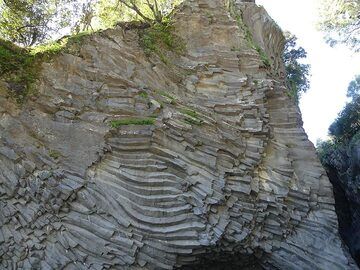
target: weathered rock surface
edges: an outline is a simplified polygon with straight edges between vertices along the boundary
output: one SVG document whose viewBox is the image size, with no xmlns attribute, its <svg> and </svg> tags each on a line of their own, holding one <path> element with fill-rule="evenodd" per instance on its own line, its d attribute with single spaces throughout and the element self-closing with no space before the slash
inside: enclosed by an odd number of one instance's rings
<svg viewBox="0 0 360 270">
<path fill-rule="evenodd" d="M 328 174 L 330 180 L 333 185 L 336 204 L 336 212 L 338 216 L 339 224 L 339 231 L 342 237 L 348 246 L 353 257 L 360 266 L 360 137 L 358 133 L 347 143 L 340 144 L 334 149 L 330 151 L 327 156 L 322 158 L 322 162 Z"/>
<path fill-rule="evenodd" d="M 331 185 L 303 129 L 299 111 L 286 94 L 281 58 L 283 42 L 281 31 L 262 8 L 249 1 L 234 3 L 231 14 L 222 0 L 191 0 L 181 6 L 174 17 L 176 32 L 186 43 L 186 56 L 171 57 L 168 66 L 154 56 L 147 58 L 138 44 L 138 36 L 135 30 L 115 29 L 93 35 L 82 47 L 79 56 L 63 54 L 50 63 L 45 63 L 39 86 L 39 97 L 20 109 L 4 96 L 0 96 L 0 269 L 235 269 L 357 269 L 340 241 Z M 111 130 L 109 122 L 114 119 L 146 117 L 156 115 L 155 125 L 130 125 Z M 255 43 L 271 58 L 271 67 L 266 65 L 256 49 L 248 41 L 246 27 L 251 31 Z"/>
</svg>

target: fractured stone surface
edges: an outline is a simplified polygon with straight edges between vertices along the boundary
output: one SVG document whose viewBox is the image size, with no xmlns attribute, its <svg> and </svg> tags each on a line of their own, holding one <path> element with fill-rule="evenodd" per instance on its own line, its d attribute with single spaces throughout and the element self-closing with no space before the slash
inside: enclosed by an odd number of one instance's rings
<svg viewBox="0 0 360 270">
<path fill-rule="evenodd" d="M 114 29 L 95 34 L 85 42 L 78 56 L 63 54 L 50 63 L 44 63 L 39 96 L 21 109 L 0 95 L 0 269 L 206 269 L 357 269 L 340 241 L 331 185 L 302 127 L 300 112 L 286 94 L 281 58 L 283 43 L 281 31 L 264 10 L 251 1 L 234 1 L 230 13 L 225 1 L 209 0 L 189 0 L 178 9 L 174 17 L 176 32 L 186 43 L 186 54 L 182 56 L 169 55 L 171 63 L 166 65 L 155 56 L 147 58 L 139 46 L 136 30 Z M 109 122 L 114 119 L 148 117 L 156 115 L 155 125 L 132 125 L 110 128 Z M 252 34 L 253 40 L 270 58 L 272 66 L 266 66 L 257 51 L 246 39 L 246 26 Z"/>
</svg>

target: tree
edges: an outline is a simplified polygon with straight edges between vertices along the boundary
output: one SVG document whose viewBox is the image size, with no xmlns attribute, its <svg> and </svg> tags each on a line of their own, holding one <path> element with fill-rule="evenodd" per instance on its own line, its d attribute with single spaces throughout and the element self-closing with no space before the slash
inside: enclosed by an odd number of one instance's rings
<svg viewBox="0 0 360 270">
<path fill-rule="evenodd" d="M 93 22 L 98 22 L 98 27 L 109 27 L 113 26 L 120 21 L 139 20 L 151 25 L 157 23 L 162 23 L 166 17 L 181 0 L 0 0 L 0 37 L 25 47 L 29 47 L 53 40 L 71 32 L 76 33 L 93 30 Z"/>
<path fill-rule="evenodd" d="M 307 54 L 304 48 L 297 46 L 297 38 L 293 35 L 287 32 L 285 34 L 286 40 L 284 52 L 283 57 L 284 62 L 286 71 L 286 79 L 287 85 L 290 91 L 290 94 L 294 99 L 297 104 L 301 95 L 301 94 L 309 89 L 309 78 L 310 66 L 307 64 L 300 63 L 299 59 L 303 59 L 307 57 Z"/>
<path fill-rule="evenodd" d="M 46 42 L 59 33 L 60 30 L 71 26 L 76 16 L 73 16 L 76 10 L 76 6 L 77 2 L 74 0 L 0 0 L 0 11 L 1 15 L 0 20 L 0 36 L 5 39 L 23 46 L 32 46 L 37 44 Z"/>
<path fill-rule="evenodd" d="M 323 140 L 318 139 L 316 143 L 317 153 L 319 158 L 323 165 L 327 165 L 328 161 L 331 160 L 331 156 L 335 149 L 337 148 L 333 141 L 331 140 L 321 141 Z"/>
<path fill-rule="evenodd" d="M 102 24 L 107 27 L 111 26 L 122 20 L 139 20 L 151 24 L 158 23 L 162 23 L 164 19 L 173 9 L 177 5 L 183 1 L 181 0 L 109 0 L 100 0 L 97 7 L 98 12 L 98 16 L 100 19 Z"/>
<path fill-rule="evenodd" d="M 353 81 L 351 81 L 348 87 L 347 92 L 347 97 L 354 99 L 358 96 L 360 95 L 360 75 L 357 75 Z"/>
<path fill-rule="evenodd" d="M 333 46 L 339 43 L 345 44 L 355 51 L 357 52 L 360 51 L 360 0 L 322 0 L 320 8 L 320 15 L 319 28 L 326 33 L 326 39 L 329 44 Z"/>
<path fill-rule="evenodd" d="M 360 75 L 357 75 L 354 80 L 350 82 L 348 89 L 347 96 L 353 99 L 348 103 L 346 105 L 337 118 L 331 125 L 329 128 L 329 132 L 330 134 L 336 142 L 344 142 L 348 141 L 360 131 L 360 97 L 359 93 L 360 87 Z"/>
<path fill-rule="evenodd" d="M 76 34 L 86 31 L 94 31 L 93 27 L 92 26 L 92 21 L 95 16 L 95 11 L 94 4 L 89 0 L 88 2 L 84 2 L 82 3 L 81 12 L 78 21 L 76 21 L 74 26 L 72 30 Z"/>
</svg>

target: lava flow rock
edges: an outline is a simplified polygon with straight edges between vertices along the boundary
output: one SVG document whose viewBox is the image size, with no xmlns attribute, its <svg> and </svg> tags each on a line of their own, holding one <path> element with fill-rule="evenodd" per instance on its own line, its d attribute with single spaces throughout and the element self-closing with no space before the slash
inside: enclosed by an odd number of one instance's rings
<svg viewBox="0 0 360 270">
<path fill-rule="evenodd" d="M 37 86 L 38 94 L 20 108 L 1 90 L 0 97 L 0 269 L 235 269 L 357 269 L 339 236 L 332 186 L 316 155 L 314 147 L 303 130 L 300 111 L 287 94 L 282 59 L 284 40 L 281 30 L 265 11 L 252 1 L 188 0 L 177 8 L 173 15 L 174 32 L 184 44 L 184 52 L 145 53 L 139 42 L 139 29 L 119 27 L 93 34 L 86 39 L 76 54 L 63 53 L 43 65 Z"/>
</svg>

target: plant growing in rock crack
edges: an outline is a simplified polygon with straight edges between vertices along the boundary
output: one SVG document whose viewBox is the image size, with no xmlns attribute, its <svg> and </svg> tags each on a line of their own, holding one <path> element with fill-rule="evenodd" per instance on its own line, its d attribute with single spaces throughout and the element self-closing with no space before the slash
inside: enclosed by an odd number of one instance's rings
<svg viewBox="0 0 360 270">
<path fill-rule="evenodd" d="M 161 96 L 166 98 L 169 104 L 170 103 L 171 105 L 175 105 L 176 103 L 176 98 L 170 94 L 164 91 L 158 90 L 154 91 Z"/>
<path fill-rule="evenodd" d="M 196 111 L 189 109 L 181 109 L 180 112 L 186 116 L 183 120 L 189 124 L 194 125 L 198 125 L 198 126 L 202 124 L 203 122 L 204 121 L 200 119 L 198 113 Z"/>
<path fill-rule="evenodd" d="M 117 128 L 122 126 L 131 125 L 154 125 L 155 123 L 156 118 L 152 117 L 147 117 L 145 118 L 127 118 L 115 120 L 110 121 L 110 126 L 113 128 Z"/>
<path fill-rule="evenodd" d="M 60 158 L 61 157 L 61 153 L 59 151 L 55 150 L 50 150 L 49 152 L 49 156 L 54 159 L 56 160 Z"/>
<path fill-rule="evenodd" d="M 140 45 L 143 49 L 146 55 L 149 56 L 153 53 L 157 54 L 163 63 L 168 64 L 169 60 L 166 51 L 170 51 L 180 55 L 184 53 L 185 49 L 185 44 L 183 40 L 174 34 L 174 28 L 170 21 L 167 20 L 163 22 L 151 25 L 151 27 L 144 29 L 139 31 L 139 37 Z"/>
<path fill-rule="evenodd" d="M 170 19 L 170 14 L 176 5 L 180 4 L 183 0 L 148 0 L 144 1 L 136 0 L 116 0 L 111 2 L 103 0 L 100 0 L 98 5 L 99 7 L 100 19 L 104 21 L 107 26 L 115 25 L 119 17 L 120 18 L 134 20 L 142 21 L 144 26 L 138 29 L 140 46 L 144 49 L 145 54 L 149 56 L 154 52 L 166 65 L 170 62 L 165 51 L 171 51 L 177 54 L 183 54 L 185 47 L 184 43 L 180 38 L 175 35 L 173 26 Z M 111 23 L 108 23 L 110 18 Z"/>
<path fill-rule="evenodd" d="M 271 61 L 265 52 L 259 45 L 254 42 L 252 33 L 251 32 L 247 25 L 243 22 L 242 15 L 237 13 L 236 9 L 233 6 L 232 2 L 230 2 L 230 6 L 229 7 L 231 15 L 235 18 L 239 27 L 239 28 L 243 30 L 245 34 L 245 38 L 248 44 L 248 46 L 255 50 L 256 50 L 259 55 L 261 60 L 266 68 L 271 67 Z"/>
<path fill-rule="evenodd" d="M 257 45 L 254 45 L 253 47 L 258 53 L 265 67 L 271 67 L 271 62 L 269 58 L 263 49 Z"/>
<path fill-rule="evenodd" d="M 55 42 L 44 44 L 31 48 L 22 48 L 6 40 L 0 39 L 0 80 L 5 81 L 8 85 L 9 95 L 15 99 L 20 105 L 24 102 L 28 96 L 36 94 L 35 83 L 41 71 L 41 66 L 42 62 L 48 61 L 58 54 L 64 52 L 76 54 L 79 50 L 79 45 L 88 34 L 89 33 L 82 33 L 69 37 L 65 37 Z"/>
<path fill-rule="evenodd" d="M 215 17 L 211 12 L 207 11 L 206 12 L 206 16 L 209 20 L 209 24 L 213 24 L 215 21 Z"/>
<path fill-rule="evenodd" d="M 147 92 L 141 92 L 137 95 L 140 95 L 138 96 L 144 99 L 148 99 L 148 95 L 149 96 Z"/>
</svg>

